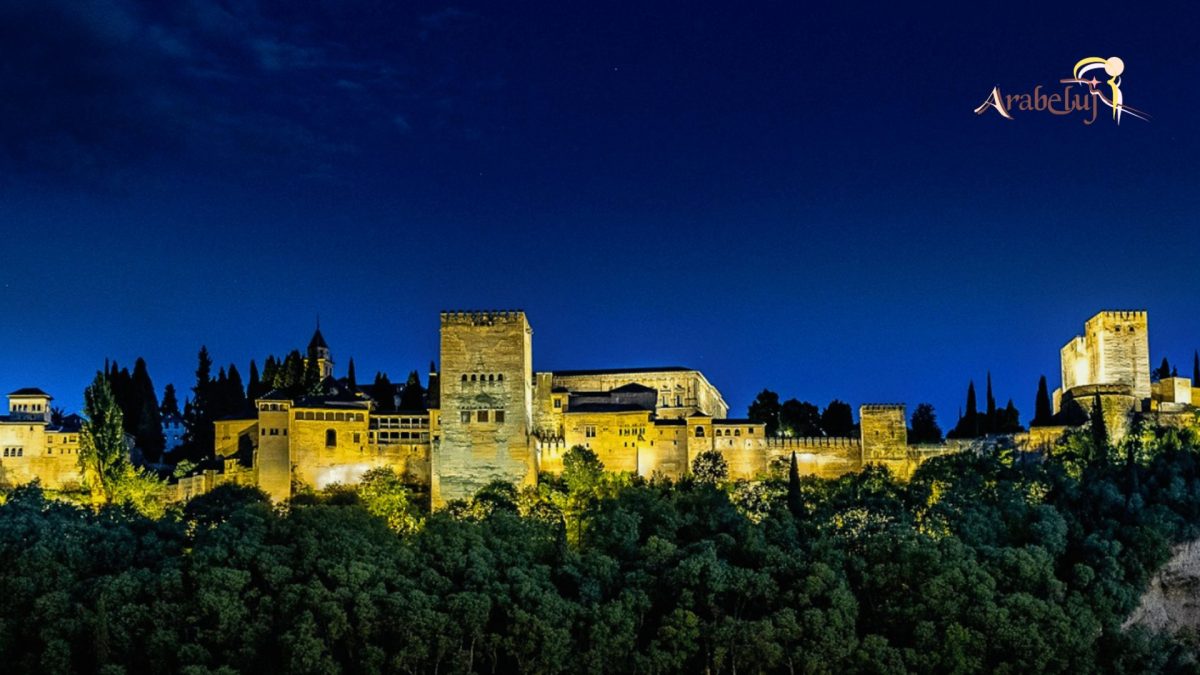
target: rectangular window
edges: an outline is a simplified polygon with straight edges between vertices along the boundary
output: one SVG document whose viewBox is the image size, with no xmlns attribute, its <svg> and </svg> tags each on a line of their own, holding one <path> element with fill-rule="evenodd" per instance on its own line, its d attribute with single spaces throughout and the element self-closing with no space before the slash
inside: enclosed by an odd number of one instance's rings
<svg viewBox="0 0 1200 675">
<path fill-rule="evenodd" d="M 561 409 L 562 405 L 562 400 L 559 398 L 555 398 L 553 402 L 553 407 L 556 409 Z"/>
<path fill-rule="evenodd" d="M 487 410 L 479 410 L 477 413 L 477 421 L 481 423 L 488 422 L 489 416 Z"/>
<path fill-rule="evenodd" d="M 460 415 L 460 421 L 463 423 L 469 423 L 471 420 L 471 415 L 470 411 L 462 411 Z"/>
<path fill-rule="evenodd" d="M 596 435 L 596 430 L 595 426 L 589 426 L 591 425 L 585 427 L 585 437 L 590 438 L 594 438 Z"/>
<path fill-rule="evenodd" d="M 353 443 L 358 444 L 361 442 L 361 437 L 359 432 L 354 432 L 353 435 Z"/>
<path fill-rule="evenodd" d="M 494 418 L 495 422 L 501 424 L 505 422 L 505 410 L 496 410 L 494 414 Z"/>
</svg>

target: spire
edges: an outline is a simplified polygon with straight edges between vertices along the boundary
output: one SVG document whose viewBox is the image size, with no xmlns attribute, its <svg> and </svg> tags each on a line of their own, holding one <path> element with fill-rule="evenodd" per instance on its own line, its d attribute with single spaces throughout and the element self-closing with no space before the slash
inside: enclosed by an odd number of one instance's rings
<svg viewBox="0 0 1200 675">
<path fill-rule="evenodd" d="M 316 349 L 323 349 L 328 350 L 329 348 L 321 332 L 319 324 L 319 319 L 318 317 L 317 325 L 308 347 L 310 351 Z"/>
</svg>

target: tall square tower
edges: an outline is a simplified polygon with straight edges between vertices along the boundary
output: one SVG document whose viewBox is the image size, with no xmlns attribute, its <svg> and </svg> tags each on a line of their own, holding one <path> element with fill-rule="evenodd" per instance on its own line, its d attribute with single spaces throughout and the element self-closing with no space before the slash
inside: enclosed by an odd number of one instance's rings
<svg viewBox="0 0 1200 675">
<path fill-rule="evenodd" d="M 1074 337 L 1061 351 L 1063 393 L 1077 386 L 1094 385 L 1127 385 L 1137 399 L 1149 399 L 1151 393 L 1147 311 L 1101 311 L 1086 322 L 1083 336 Z"/>
<path fill-rule="evenodd" d="M 453 499 L 468 498 L 487 483 L 497 479 L 519 484 L 531 484 L 536 481 L 536 468 L 531 437 L 533 390 L 531 328 L 522 310 L 491 310 L 487 311 L 447 311 L 441 313 L 440 345 L 441 365 L 439 384 L 441 436 L 431 453 L 431 497 L 435 508 Z"/>
</svg>

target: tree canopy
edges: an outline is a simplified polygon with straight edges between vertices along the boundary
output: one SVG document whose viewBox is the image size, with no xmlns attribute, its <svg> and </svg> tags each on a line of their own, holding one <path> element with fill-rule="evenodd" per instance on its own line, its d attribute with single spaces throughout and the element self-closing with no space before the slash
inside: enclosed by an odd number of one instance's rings
<svg viewBox="0 0 1200 675">
<path fill-rule="evenodd" d="M 424 517 L 410 507 L 420 498 L 390 470 L 373 471 L 358 487 L 334 486 L 275 507 L 257 489 L 228 485 L 153 517 L 117 505 L 94 509 L 49 499 L 35 486 L 17 488 L 0 504 L 0 657 L 7 672 L 198 673 L 563 673 L 1196 672 L 1196 657 L 1190 642 L 1122 626 L 1154 571 L 1170 556 L 1172 544 L 1200 537 L 1200 445 L 1188 430 L 1142 428 L 1118 446 L 1086 429 L 1068 434 L 1050 454 L 1022 456 L 1003 450 L 945 456 L 925 462 L 906 483 L 877 466 L 830 481 L 786 471 L 756 481 L 643 479 L 608 472 L 586 447 L 568 451 L 561 476 L 545 475 L 534 488 L 491 483 L 473 498 Z M 96 438 L 116 433 L 116 411 L 100 377 L 92 400 Z"/>
</svg>

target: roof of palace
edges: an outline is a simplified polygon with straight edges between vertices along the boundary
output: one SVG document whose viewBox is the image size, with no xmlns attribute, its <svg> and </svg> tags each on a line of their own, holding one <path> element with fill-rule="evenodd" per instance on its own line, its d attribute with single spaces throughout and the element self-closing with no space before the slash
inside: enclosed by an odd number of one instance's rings
<svg viewBox="0 0 1200 675">
<path fill-rule="evenodd" d="M 566 414 L 579 413 L 601 413 L 624 412 L 652 412 L 654 408 L 632 403 L 607 403 L 595 402 L 593 403 L 583 403 L 571 405 L 566 412 Z"/>
<path fill-rule="evenodd" d="M 8 394 L 11 397 L 15 396 L 18 397 L 28 396 L 33 397 L 41 397 L 52 398 L 49 394 L 37 387 L 27 387 L 19 389 Z"/>
<path fill-rule="evenodd" d="M 662 372 L 686 372 L 695 371 L 695 369 L 681 366 L 661 366 L 657 367 L 645 367 L 598 369 L 570 370 L 556 370 L 552 371 L 553 375 L 558 376 L 579 376 L 629 374 L 638 374 Z"/>
</svg>

